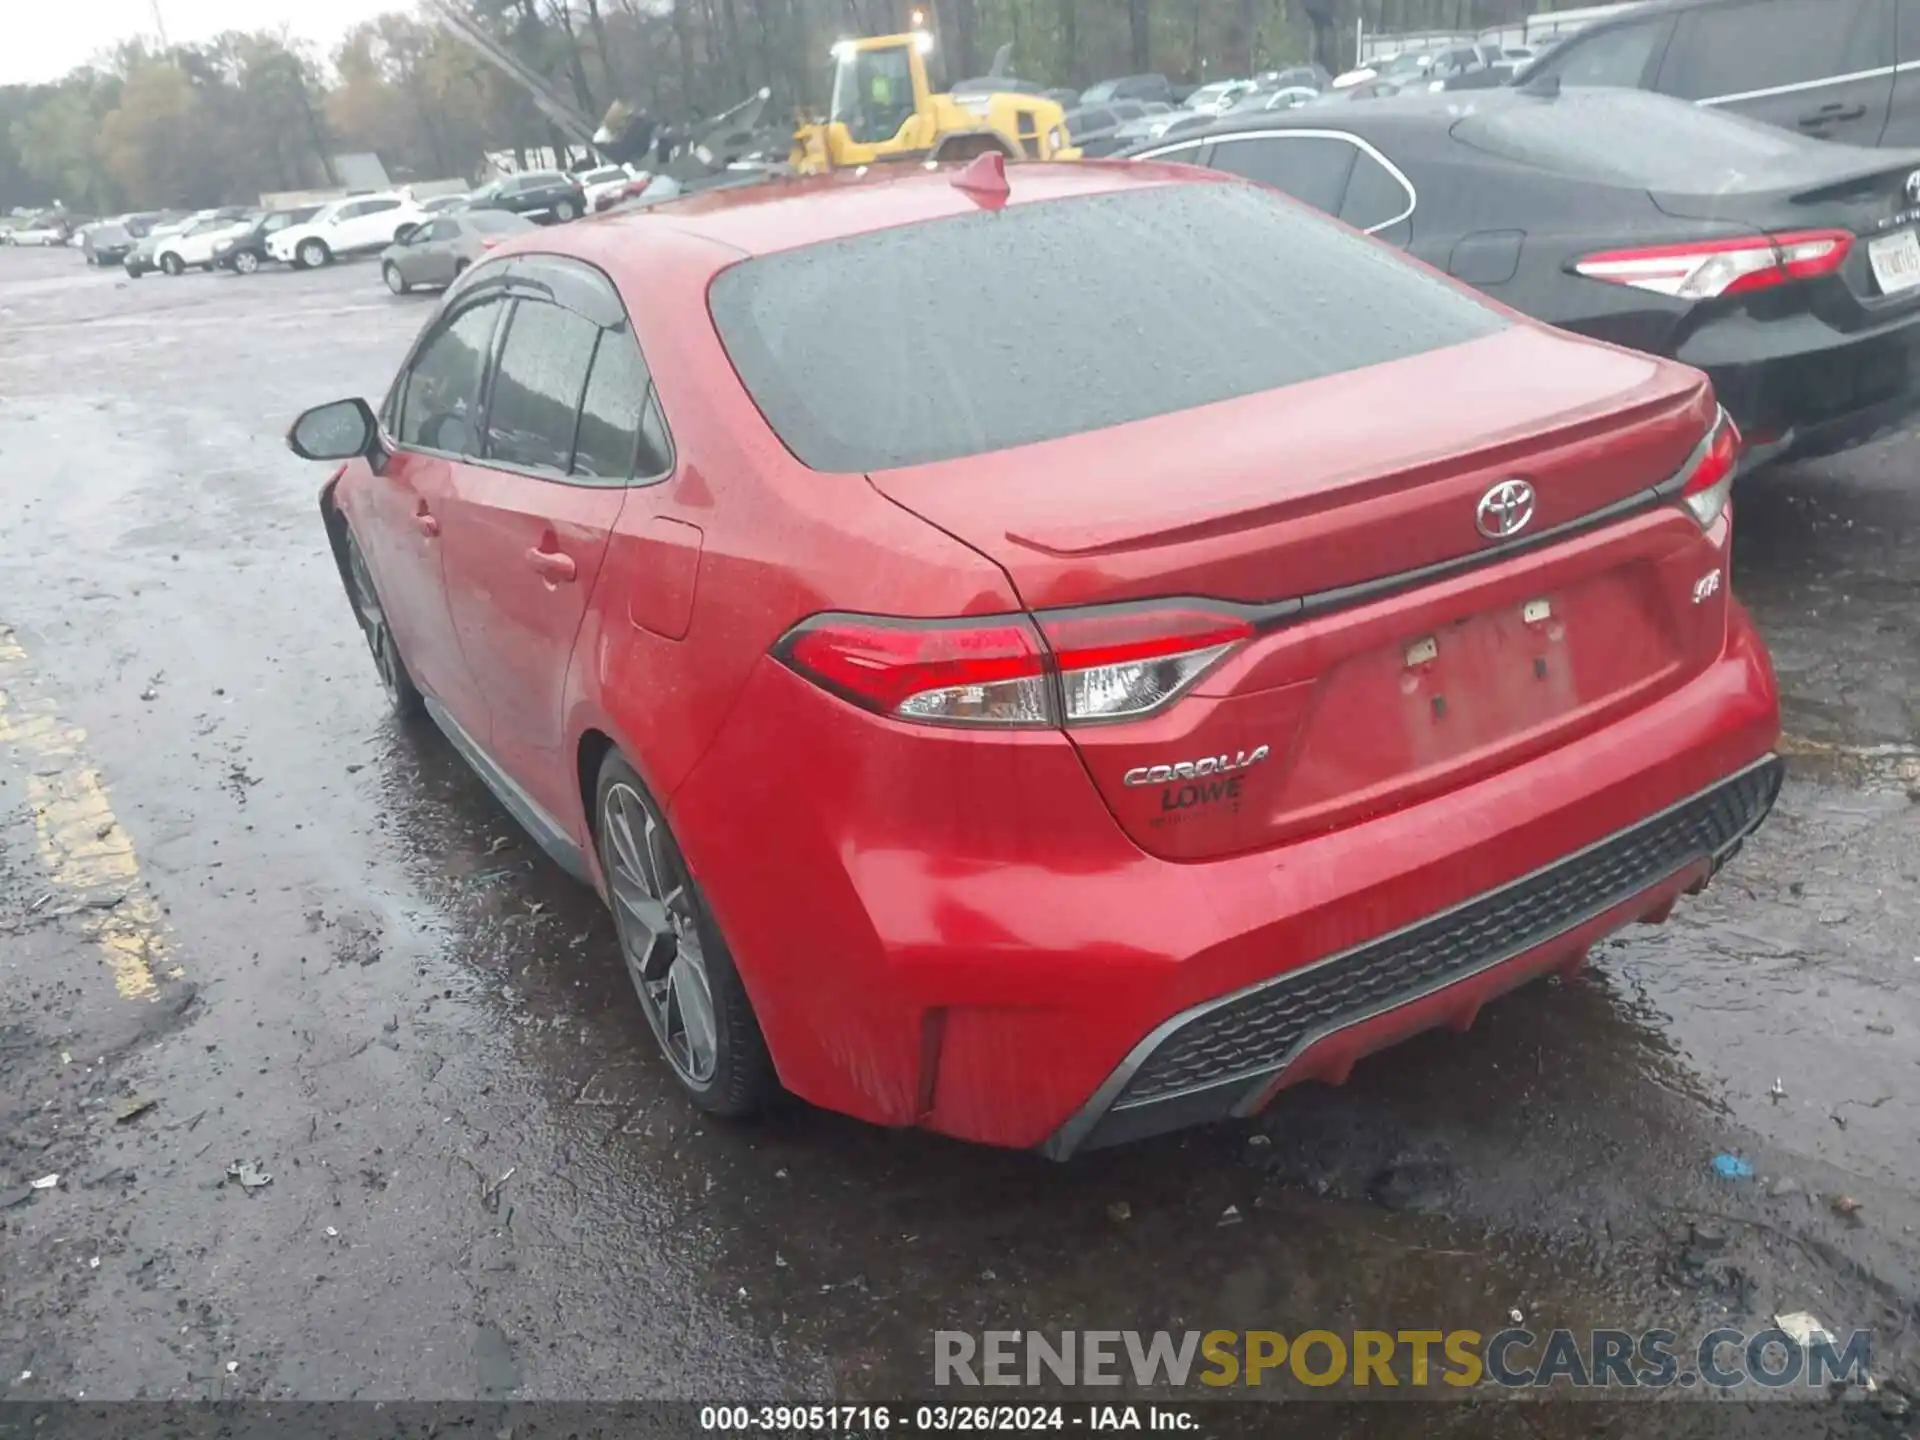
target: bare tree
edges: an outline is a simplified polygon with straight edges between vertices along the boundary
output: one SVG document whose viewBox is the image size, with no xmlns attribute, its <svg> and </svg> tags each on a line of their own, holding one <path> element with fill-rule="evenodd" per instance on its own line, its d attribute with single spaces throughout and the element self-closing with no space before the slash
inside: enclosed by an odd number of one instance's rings
<svg viewBox="0 0 1920 1440">
<path fill-rule="evenodd" d="M 1128 0 L 1128 13 L 1130 33 L 1132 66 L 1136 73 L 1148 73 L 1151 63 L 1150 25 L 1148 0 Z"/>
<path fill-rule="evenodd" d="M 600 6 L 600 0 L 586 0 L 589 27 L 594 38 L 594 44 L 611 98 L 615 100 L 624 98 L 625 88 L 613 56 Z"/>
</svg>

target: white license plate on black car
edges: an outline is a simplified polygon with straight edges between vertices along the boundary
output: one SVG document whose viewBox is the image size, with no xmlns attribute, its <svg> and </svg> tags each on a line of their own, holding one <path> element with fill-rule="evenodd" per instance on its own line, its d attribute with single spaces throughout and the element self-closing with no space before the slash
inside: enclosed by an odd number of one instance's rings
<svg viewBox="0 0 1920 1440">
<path fill-rule="evenodd" d="M 1920 236 L 1910 229 L 1871 239 L 1868 245 L 1868 257 L 1873 273 L 1882 293 L 1892 295 L 1920 286 Z"/>
</svg>

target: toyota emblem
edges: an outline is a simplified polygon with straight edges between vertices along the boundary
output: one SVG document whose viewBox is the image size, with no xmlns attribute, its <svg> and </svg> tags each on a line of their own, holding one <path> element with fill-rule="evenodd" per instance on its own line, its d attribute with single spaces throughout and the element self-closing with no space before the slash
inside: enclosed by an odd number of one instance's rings
<svg viewBox="0 0 1920 1440">
<path fill-rule="evenodd" d="M 1516 478 L 1498 482 L 1479 499 L 1476 514 L 1477 529 L 1488 539 L 1504 539 L 1516 535 L 1530 523 L 1534 512 L 1535 497 L 1533 487 L 1527 482 Z"/>
<path fill-rule="evenodd" d="M 1915 171 L 1908 175 L 1905 182 L 1905 194 L 1910 205 L 1920 206 L 1920 171 Z"/>
</svg>

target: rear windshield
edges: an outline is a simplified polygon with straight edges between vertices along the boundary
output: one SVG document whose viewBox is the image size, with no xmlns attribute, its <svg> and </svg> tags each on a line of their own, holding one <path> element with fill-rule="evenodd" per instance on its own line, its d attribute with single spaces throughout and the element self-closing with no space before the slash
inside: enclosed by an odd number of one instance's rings
<svg viewBox="0 0 1920 1440">
<path fill-rule="evenodd" d="M 1788 187 L 1801 178 L 1831 175 L 1832 153 L 1820 142 L 1806 140 L 1776 127 L 1636 91 L 1592 89 L 1550 100 L 1501 106 L 1460 119 L 1452 130 L 1453 139 L 1487 153 L 1571 177 L 1670 192 L 1705 194 Z"/>
<path fill-rule="evenodd" d="M 871 233 L 750 259 L 718 275 L 709 293 L 714 323 L 744 384 L 775 432 L 802 464 L 823 471 L 871 471 L 952 459 L 1124 424 L 1455 345 L 1503 329 L 1507 322 L 1479 301 L 1270 191 L 1232 183 L 1204 182 L 1029 204 Z"/>
<path fill-rule="evenodd" d="M 506 212 L 479 210 L 461 214 L 458 218 L 472 230 L 483 233 L 517 233 L 535 228 L 532 223 L 521 216 Z"/>
</svg>

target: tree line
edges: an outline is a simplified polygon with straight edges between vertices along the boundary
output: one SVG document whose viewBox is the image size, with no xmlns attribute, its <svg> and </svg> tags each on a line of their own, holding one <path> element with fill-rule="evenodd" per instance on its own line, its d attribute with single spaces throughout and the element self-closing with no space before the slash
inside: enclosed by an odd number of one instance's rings
<svg viewBox="0 0 1920 1440">
<path fill-rule="evenodd" d="M 428 14 L 398 9 L 353 28 L 327 56 L 275 33 L 228 33 L 206 43 L 165 48 L 138 39 L 48 85 L 0 87 L 0 212 L 58 201 L 77 213 L 254 202 L 264 193 L 331 186 L 335 154 L 373 151 L 397 180 L 477 176 L 485 153 L 558 144 L 562 139 L 527 96 Z M 772 91 L 775 116 L 824 106 L 829 46 L 837 37 L 905 29 L 916 11 L 939 34 L 938 52 L 949 80 L 984 74 L 1001 45 L 1011 46 L 1013 74 L 1050 85 L 1081 86 L 1106 76 L 1155 70 L 1194 83 L 1320 57 L 1336 70 L 1350 56 L 1355 18 L 1371 29 L 1479 29 L 1547 6 L 1548 0 L 600 0 L 454 0 L 484 29 L 587 116 L 598 117 L 616 98 L 666 119 L 715 114 L 764 86 Z"/>
</svg>

